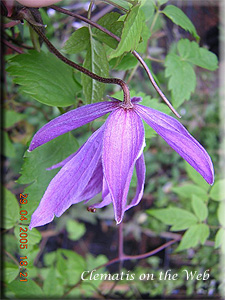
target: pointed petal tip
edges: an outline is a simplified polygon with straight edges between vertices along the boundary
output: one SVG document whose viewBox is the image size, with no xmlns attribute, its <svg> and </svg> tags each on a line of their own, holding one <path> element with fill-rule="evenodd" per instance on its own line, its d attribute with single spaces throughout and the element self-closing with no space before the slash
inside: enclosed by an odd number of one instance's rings
<svg viewBox="0 0 225 300">
<path fill-rule="evenodd" d="M 116 225 L 118 225 L 122 222 L 122 218 L 117 218 L 116 221 Z"/>
</svg>

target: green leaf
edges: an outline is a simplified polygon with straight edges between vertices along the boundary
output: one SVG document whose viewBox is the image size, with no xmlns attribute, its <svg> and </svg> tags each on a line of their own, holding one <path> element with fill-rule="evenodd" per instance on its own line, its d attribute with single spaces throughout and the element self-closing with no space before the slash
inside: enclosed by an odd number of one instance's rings
<svg viewBox="0 0 225 300">
<path fill-rule="evenodd" d="M 77 92 L 81 90 L 81 87 L 75 78 L 74 72 L 73 68 L 67 65 L 54 56 L 52 53 L 48 53 L 33 51 L 29 51 L 29 54 L 22 54 L 14 56 L 10 61 L 10 65 L 7 70 L 11 76 L 15 77 L 13 81 L 20 85 L 21 92 L 29 95 L 40 102 L 52 106 L 68 106 L 76 103 L 75 96 Z"/>
<path fill-rule="evenodd" d="M 111 0 L 110 2 L 116 6 L 114 7 L 118 7 L 118 6 L 123 8 L 127 10 L 129 10 L 131 6 L 131 4 L 125 0 Z M 108 4 L 107 0 L 106 3 Z"/>
<path fill-rule="evenodd" d="M 11 282 L 18 276 L 20 268 L 19 270 L 19 267 L 15 264 L 7 262 L 5 262 L 4 267 L 4 280 L 6 283 L 10 283 Z"/>
<path fill-rule="evenodd" d="M 144 17 L 139 5 L 137 5 L 129 11 L 126 18 L 124 22 L 124 26 L 121 37 L 121 40 L 118 45 L 117 49 L 112 52 L 110 56 L 110 59 L 120 56 L 125 52 L 133 51 L 138 46 L 141 36 L 142 28 L 142 24 L 144 21 Z"/>
<path fill-rule="evenodd" d="M 146 21 L 150 20 L 153 16 L 155 11 L 155 2 L 152 0 L 147 0 L 143 1 L 143 0 L 141 2 L 141 9 L 145 15 L 145 19 Z M 167 1 L 169 0 L 165 0 Z"/>
<path fill-rule="evenodd" d="M 172 20 L 172 22 L 181 27 L 185 30 L 189 32 L 198 40 L 200 39 L 199 35 L 197 33 L 195 28 L 193 24 L 190 20 L 183 12 L 181 9 L 173 5 L 167 5 L 162 12 L 163 13 L 170 19 Z"/>
<path fill-rule="evenodd" d="M 111 67 L 117 70 L 124 70 L 124 71 L 132 69 L 137 65 L 137 59 L 130 53 L 128 53 L 123 56 L 118 58 L 114 58 L 111 60 L 110 61 L 110 67 Z"/>
<path fill-rule="evenodd" d="M 223 241 L 225 240 L 225 232 L 224 228 L 220 228 L 217 232 L 215 236 L 215 243 L 214 247 L 217 248 L 221 246 Z"/>
<path fill-rule="evenodd" d="M 8 128 L 11 127 L 18 122 L 25 119 L 26 117 L 27 116 L 21 113 L 19 113 L 13 110 L 5 110 L 4 113 L 4 128 Z"/>
<path fill-rule="evenodd" d="M 74 240 L 79 240 L 85 233 L 86 229 L 85 225 L 74 220 L 71 220 L 69 219 L 66 224 L 66 231 L 67 229 L 69 239 Z"/>
<path fill-rule="evenodd" d="M 89 31 L 87 27 L 84 27 L 77 29 L 70 37 L 66 42 L 63 48 L 64 52 L 68 53 L 69 54 L 73 54 L 78 53 L 88 48 L 90 36 Z"/>
<path fill-rule="evenodd" d="M 87 51 L 85 60 L 83 66 L 90 71 L 102 77 L 108 77 L 108 61 L 106 55 L 105 50 L 101 43 L 90 36 L 90 40 L 89 47 Z M 95 80 L 86 75 L 82 73 L 81 78 L 82 78 L 82 82 L 84 94 L 86 99 L 86 103 L 93 103 L 101 101 L 104 92 L 105 86 L 105 84 Z"/>
<path fill-rule="evenodd" d="M 32 245 L 38 244 L 40 241 L 42 237 L 40 232 L 35 228 L 34 228 L 31 230 L 29 230 L 27 225 L 21 225 L 16 227 L 15 226 L 14 233 L 18 240 L 21 239 L 20 234 L 24 232 L 24 233 L 28 234 L 27 235 L 26 239 L 27 238 L 29 246 Z M 23 229 L 26 230 L 26 232 L 23 231 L 22 228 Z M 22 224 L 24 222 L 23 220 Z"/>
<path fill-rule="evenodd" d="M 51 180 L 57 173 L 60 169 L 54 169 L 49 171 L 45 169 L 63 160 L 78 149 L 79 146 L 76 140 L 71 133 L 66 133 L 45 144 L 31 152 L 26 152 L 21 172 L 21 176 L 18 180 L 18 183 L 23 184 L 31 184 L 24 191 L 28 194 L 26 208 L 28 212 L 28 219 L 27 223 L 29 222 L 31 215 L 38 205 L 48 185 Z"/>
<path fill-rule="evenodd" d="M 207 218 L 208 214 L 208 209 L 206 205 L 200 198 L 195 195 L 192 195 L 192 207 L 195 214 L 197 216 L 200 221 L 204 221 Z"/>
<path fill-rule="evenodd" d="M 111 12 L 111 13 L 106 14 L 101 18 L 99 19 L 97 23 L 108 30 L 114 34 L 119 37 L 121 36 L 123 27 L 123 22 L 118 20 L 120 16 L 121 15 L 115 12 Z M 93 37 L 94 37 L 101 42 L 104 43 L 110 47 L 114 49 L 117 47 L 118 43 L 118 41 L 102 31 L 96 28 L 93 28 L 92 31 Z"/>
<path fill-rule="evenodd" d="M 166 77 L 169 77 L 168 85 L 169 91 L 170 89 L 172 93 L 173 103 L 175 107 L 179 107 L 185 100 L 189 100 L 192 92 L 194 92 L 196 85 L 196 76 L 192 66 L 177 55 L 172 53 L 171 53 L 166 56 L 165 64 L 166 68 L 165 73 Z"/>
<path fill-rule="evenodd" d="M 38 297 L 42 298 L 43 294 L 43 292 L 41 288 L 32 280 L 28 278 L 28 281 L 26 282 L 21 282 L 18 280 L 16 280 L 8 284 L 8 289 L 15 293 L 16 297 L 26 299 L 26 298 L 31 299 L 36 299 L 38 294 Z"/>
<path fill-rule="evenodd" d="M 63 294 L 63 288 L 61 280 L 56 277 L 56 272 L 54 267 L 52 266 L 50 270 L 49 270 L 45 280 L 44 279 L 43 289 L 44 295 L 49 298 L 58 298 L 62 296 Z"/>
<path fill-rule="evenodd" d="M 206 191 L 200 187 L 194 184 L 185 184 L 183 185 L 178 187 L 174 187 L 173 186 L 172 191 L 181 197 L 185 199 L 192 199 L 190 198 L 194 195 L 198 196 L 201 200 L 206 201 L 208 200 L 208 195 Z"/>
<path fill-rule="evenodd" d="M 14 145 L 11 141 L 7 132 L 3 131 L 3 154 L 6 158 L 7 157 L 11 158 L 16 156 L 16 152 L 14 146 Z"/>
<path fill-rule="evenodd" d="M 210 198 L 216 201 L 221 201 L 225 199 L 224 193 L 225 187 L 225 179 L 221 179 L 221 180 L 216 181 L 212 187 L 209 194 Z"/>
<path fill-rule="evenodd" d="M 216 55 L 205 48 L 199 47 L 199 46 L 196 42 L 192 41 L 192 42 L 187 39 L 182 39 L 178 42 L 177 46 L 179 53 L 182 58 L 183 59 L 192 63 L 198 66 L 209 70 L 212 71 L 216 70 L 218 67 L 218 60 Z"/>
<path fill-rule="evenodd" d="M 171 231 L 175 231 L 184 230 L 197 222 L 197 218 L 190 212 L 180 208 L 174 207 L 168 207 L 170 208 L 162 209 L 153 209 L 147 210 L 147 213 L 153 216 L 162 222 L 167 225 L 172 225 Z"/>
<path fill-rule="evenodd" d="M 188 175 L 190 179 L 200 187 L 206 191 L 208 191 L 210 186 L 204 179 L 190 164 L 185 161 L 185 168 Z"/>
<path fill-rule="evenodd" d="M 198 224 L 191 226 L 185 233 L 177 249 L 176 248 L 176 252 L 191 248 L 195 247 L 200 243 L 203 245 L 207 239 L 209 235 L 209 227 L 205 224 Z"/>
<path fill-rule="evenodd" d="M 13 194 L 8 190 L 4 188 L 3 190 L 4 194 L 3 210 L 4 212 L 3 224 L 3 228 L 8 229 L 12 228 L 13 227 L 17 224 L 20 217 L 19 210 L 20 212 L 19 205 L 19 204 L 14 194 Z"/>
<path fill-rule="evenodd" d="M 220 224 L 224 227 L 225 227 L 225 217 L 224 219 L 225 211 L 225 203 L 223 202 L 222 201 L 219 205 L 217 212 L 218 219 Z"/>
</svg>

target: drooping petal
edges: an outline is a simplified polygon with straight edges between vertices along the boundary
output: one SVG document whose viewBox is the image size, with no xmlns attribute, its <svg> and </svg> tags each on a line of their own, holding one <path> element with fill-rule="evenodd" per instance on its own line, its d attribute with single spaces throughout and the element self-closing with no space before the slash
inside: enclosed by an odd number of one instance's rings
<svg viewBox="0 0 225 300">
<path fill-rule="evenodd" d="M 112 201 L 111 195 L 110 195 L 106 180 L 105 179 L 103 175 L 102 193 L 102 199 L 103 199 L 100 203 L 96 203 L 89 206 L 89 208 L 102 208 L 110 204 Z"/>
<path fill-rule="evenodd" d="M 137 104 L 135 105 L 135 109 L 139 116 L 161 136 L 164 140 L 198 172 L 202 175 L 205 180 L 210 184 L 213 184 L 214 178 L 214 174 L 213 165 L 211 159 L 208 154 L 205 150 L 196 139 L 190 135 L 183 125 L 174 118 L 156 110 Z"/>
<path fill-rule="evenodd" d="M 80 196 L 83 194 L 95 171 L 99 166 L 100 159 L 102 151 L 102 141 L 104 129 L 104 126 L 103 126 L 93 134 L 87 141 L 80 151 L 62 168 L 52 180 L 49 185 L 38 207 L 32 216 L 29 228 L 31 229 L 34 227 L 46 224 L 52 221 L 55 215 L 58 217 L 62 215 L 70 206 L 83 200 Z"/>
<path fill-rule="evenodd" d="M 127 205 L 125 211 L 138 204 L 142 198 L 144 190 L 145 176 L 145 164 L 143 152 L 140 157 L 137 160 L 135 166 L 136 167 L 137 181 L 136 195 L 135 196 L 129 205 Z"/>
<path fill-rule="evenodd" d="M 114 101 L 110 102 L 101 102 L 83 106 L 68 112 L 54 119 L 42 127 L 34 136 L 29 147 L 29 151 L 31 151 L 43 144 L 48 142 L 53 139 L 63 134 L 86 124 L 112 111 L 118 107 L 118 102 Z"/>
<path fill-rule="evenodd" d="M 128 191 L 135 163 L 137 159 L 143 150 L 144 142 L 144 127 L 141 118 L 131 109 L 127 109 L 119 108 L 110 114 L 105 124 L 105 129 L 104 133 L 102 157 L 103 171 L 113 203 L 115 215 L 115 219 L 118 225 L 122 220 L 126 204 Z"/>
</svg>

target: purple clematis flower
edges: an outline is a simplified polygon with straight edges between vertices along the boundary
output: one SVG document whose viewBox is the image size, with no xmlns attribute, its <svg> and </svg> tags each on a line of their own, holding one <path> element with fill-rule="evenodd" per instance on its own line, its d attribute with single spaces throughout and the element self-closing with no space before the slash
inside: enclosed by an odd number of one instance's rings
<svg viewBox="0 0 225 300">
<path fill-rule="evenodd" d="M 86 202 L 102 191 L 102 202 L 92 205 L 91 208 L 101 208 L 113 202 L 116 223 L 118 224 L 122 221 L 125 211 L 139 203 L 143 195 L 145 176 L 145 166 L 143 152 L 145 144 L 144 128 L 142 119 L 150 126 L 181 156 L 194 168 L 198 171 L 209 184 L 213 184 L 214 178 L 213 165 L 209 156 L 205 150 L 176 119 L 156 110 L 140 105 L 141 98 L 135 97 L 131 99 L 133 107 L 128 109 L 124 107 L 122 102 L 112 97 L 110 102 L 103 102 L 86 105 L 66 113 L 54 119 L 40 129 L 35 135 L 29 147 L 30 151 L 55 138 L 111 112 L 105 123 L 95 132 L 77 152 L 71 155 L 63 161 L 51 167 L 50 169 L 62 167 L 50 183 L 38 207 L 32 216 L 29 228 L 43 225 L 52 221 L 55 214 L 58 218 L 73 204 L 86 200 Z M 127 201 L 128 191 L 134 168 L 136 168 L 137 180 L 136 195 L 129 204 Z"/>
</svg>

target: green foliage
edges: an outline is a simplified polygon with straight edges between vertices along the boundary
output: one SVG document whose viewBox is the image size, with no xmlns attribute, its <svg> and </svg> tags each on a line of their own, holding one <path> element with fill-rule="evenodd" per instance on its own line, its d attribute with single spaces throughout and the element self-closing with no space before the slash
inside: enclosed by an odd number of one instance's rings
<svg viewBox="0 0 225 300">
<path fill-rule="evenodd" d="M 209 228 L 206 224 L 202 223 L 203 224 L 198 224 L 190 226 L 190 227 L 185 233 L 177 249 L 176 250 L 177 252 L 180 251 L 194 247 L 196 247 L 200 242 L 203 246 L 209 235 Z"/>
<path fill-rule="evenodd" d="M 199 221 L 204 221 L 208 216 L 208 209 L 205 203 L 199 198 L 194 194 L 192 197 L 192 207 L 194 212 L 197 217 L 198 217 Z"/>
<path fill-rule="evenodd" d="M 218 61 L 216 55 L 204 48 L 199 47 L 196 42 L 191 42 L 186 39 L 182 39 L 178 42 L 177 47 L 179 55 L 174 53 L 170 53 L 166 56 L 165 65 L 166 66 L 165 75 L 169 78 L 168 87 L 172 94 L 173 104 L 178 108 L 185 100 L 189 100 L 192 92 L 194 92 L 196 85 L 196 77 L 193 66 L 194 65 L 213 71 L 218 68 Z M 176 72 L 173 71 L 176 70 Z"/>
<path fill-rule="evenodd" d="M 169 208 L 161 209 L 156 209 L 158 210 L 151 209 L 147 211 L 148 213 L 149 214 L 155 217 L 167 225 L 172 225 L 171 230 L 174 231 L 178 231 L 183 230 L 188 228 L 192 225 L 197 223 L 197 219 L 194 214 L 191 213 L 186 210 L 176 207 L 167 207 Z"/>
<path fill-rule="evenodd" d="M 47 143 L 31 152 L 25 152 L 24 164 L 21 172 L 21 176 L 18 180 L 18 183 L 23 184 L 31 184 L 24 190 L 28 195 L 28 203 L 26 204 L 26 208 L 28 212 L 28 222 L 29 222 L 31 215 L 36 208 L 42 197 L 51 179 L 55 176 L 58 171 L 57 169 L 51 170 L 49 171 L 45 169 L 61 161 L 74 152 L 78 149 L 78 144 L 75 138 L 70 134 L 72 133 L 67 133 Z"/>
<path fill-rule="evenodd" d="M 114 34 L 119 37 L 121 36 L 123 27 L 123 23 L 122 21 L 118 21 L 120 14 L 115 12 L 111 12 L 111 13 L 106 14 L 101 18 L 98 20 L 98 24 L 102 26 L 104 28 L 108 30 Z M 101 42 L 105 44 L 114 49 L 117 47 L 118 43 L 118 41 L 113 38 L 102 31 L 96 28 L 93 28 L 92 31 L 92 36 Z"/>
<path fill-rule="evenodd" d="M 172 95 L 173 103 L 175 107 L 179 107 L 184 101 L 185 100 L 189 100 L 192 92 L 194 92 L 196 85 L 196 76 L 192 66 L 187 62 L 182 59 L 182 58 L 175 54 L 172 53 L 167 55 L 165 62 L 166 69 L 165 74 L 168 78 L 169 76 L 168 88 L 172 91 Z"/>
<path fill-rule="evenodd" d="M 198 196 L 200 198 L 204 201 L 207 201 L 209 196 L 208 195 L 204 188 L 197 186 L 199 185 L 191 184 L 184 184 L 178 187 L 173 187 L 172 190 L 175 193 L 179 196 L 185 199 L 188 199 L 194 195 Z"/>
<path fill-rule="evenodd" d="M 221 180 L 216 181 L 214 185 L 212 187 L 210 191 L 210 197 L 215 201 L 220 201 L 224 200 L 225 197 L 224 196 L 223 190 L 224 190 L 225 183 L 225 179 L 221 179 Z"/>
<path fill-rule="evenodd" d="M 173 5 L 167 5 L 162 12 L 163 13 L 169 18 L 173 21 L 172 22 L 176 24 L 192 34 L 198 41 L 200 37 L 199 37 L 193 24 L 188 17 L 184 14 L 182 10 L 177 7 Z"/>
<path fill-rule="evenodd" d="M 192 41 L 192 42 L 187 39 L 182 39 L 178 42 L 177 47 L 178 51 L 182 59 L 191 63 L 195 65 L 206 69 L 211 71 L 215 71 L 218 67 L 218 60 L 216 55 L 205 48 L 199 47 L 199 46 L 196 42 Z"/>
<path fill-rule="evenodd" d="M 4 280 L 6 283 L 10 283 L 14 280 L 15 280 L 19 273 L 19 266 L 15 264 L 7 262 L 6 261 L 4 268 L 5 266 L 4 272 L 4 276 L 5 274 Z"/>
<path fill-rule="evenodd" d="M 66 227 L 68 234 L 69 239 L 74 240 L 79 240 L 84 234 L 86 230 L 85 227 L 85 225 L 74 220 L 70 220 L 70 218 L 67 222 Z"/>
<path fill-rule="evenodd" d="M 75 77 L 73 69 L 58 59 L 53 55 L 54 54 L 34 51 L 29 51 L 29 53 L 15 56 L 10 61 L 10 65 L 7 70 L 14 78 L 14 82 L 20 85 L 21 92 L 27 94 L 42 103 L 52 106 L 68 106 L 76 103 L 75 97 L 76 93 L 80 91 L 81 87 Z"/>
<path fill-rule="evenodd" d="M 87 69 L 95 74 L 96 74 L 103 77 L 108 77 L 108 62 L 106 56 L 105 50 L 101 43 L 93 38 L 91 33 L 91 29 L 89 29 L 90 31 L 90 39 L 89 44 L 83 66 Z M 82 81 L 84 96 L 85 94 L 86 103 L 92 103 L 101 101 L 104 92 L 105 86 L 104 84 L 91 78 L 88 76 L 82 73 Z"/>
<path fill-rule="evenodd" d="M 129 10 L 131 7 L 131 5 L 128 1 L 124 0 L 111 0 L 110 2 L 116 6 L 116 7 L 123 8 L 127 10 Z M 108 2 L 106 1 L 105 1 L 106 3 Z"/>
<path fill-rule="evenodd" d="M 11 127 L 12 126 L 18 122 L 25 119 L 26 117 L 26 116 L 13 110 L 5 110 L 4 115 L 4 127 L 7 128 Z"/>
<path fill-rule="evenodd" d="M 17 200 L 14 194 L 13 194 L 8 190 L 4 188 L 4 201 L 3 205 L 4 217 L 3 228 L 8 229 L 12 228 L 13 227 L 17 224 L 20 217 L 19 210 L 19 205 Z"/>
<path fill-rule="evenodd" d="M 43 292 L 42 290 L 36 282 L 30 279 L 26 282 L 21 282 L 18 280 L 16 280 L 7 285 L 8 290 L 12 291 L 14 295 L 18 298 L 26 298 L 29 294 L 29 297 L 35 299 L 37 296 L 38 294 L 38 297 L 43 297 Z"/>
<path fill-rule="evenodd" d="M 143 12 L 140 10 L 140 6 L 138 5 L 133 8 L 129 12 L 125 19 L 124 23 L 124 27 L 122 31 L 121 40 L 119 43 L 117 48 L 111 53 L 110 58 L 111 59 L 115 57 L 117 57 L 127 52 L 135 50 L 140 40 L 142 29 L 142 24 L 144 20 Z"/>
<path fill-rule="evenodd" d="M 76 30 L 66 42 L 63 49 L 66 53 L 71 54 L 79 53 L 80 52 L 87 49 L 89 45 L 89 40 L 90 36 L 89 31 L 87 27 L 81 27 L 80 29 Z"/>
</svg>

